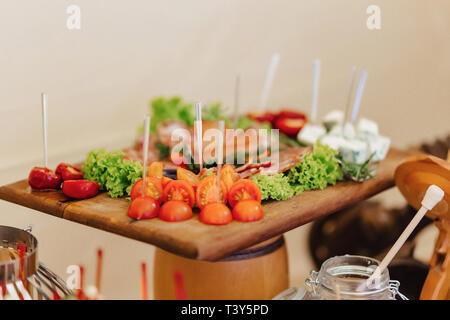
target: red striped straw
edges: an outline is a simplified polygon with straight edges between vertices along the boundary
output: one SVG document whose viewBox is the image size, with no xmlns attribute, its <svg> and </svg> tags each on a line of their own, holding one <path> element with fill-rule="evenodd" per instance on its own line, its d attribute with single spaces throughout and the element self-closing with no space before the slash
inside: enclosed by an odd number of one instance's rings
<svg viewBox="0 0 450 320">
<path fill-rule="evenodd" d="M 177 300 L 187 300 L 184 286 L 184 280 L 183 275 L 181 272 L 177 271 L 174 272 L 175 290 L 175 295 Z"/>
<path fill-rule="evenodd" d="M 147 289 L 147 276 L 146 267 L 146 263 L 142 263 L 141 266 L 142 271 L 141 278 L 141 299 L 144 300 L 148 300 Z"/>
<path fill-rule="evenodd" d="M 84 298 L 83 288 L 84 284 L 84 267 L 80 265 L 79 267 L 80 271 L 80 287 L 77 294 L 77 300 L 83 300 Z"/>
<path fill-rule="evenodd" d="M 96 279 L 97 295 L 97 299 L 100 294 L 101 286 L 102 267 L 103 257 L 103 253 L 102 249 L 98 249 L 97 252 L 97 262 Z"/>
</svg>

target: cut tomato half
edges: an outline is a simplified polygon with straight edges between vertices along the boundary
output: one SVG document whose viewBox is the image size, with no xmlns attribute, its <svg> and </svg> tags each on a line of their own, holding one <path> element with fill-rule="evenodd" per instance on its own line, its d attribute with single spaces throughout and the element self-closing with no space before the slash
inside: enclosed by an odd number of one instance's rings
<svg viewBox="0 0 450 320">
<path fill-rule="evenodd" d="M 148 196 L 153 198 L 159 202 L 160 204 L 164 198 L 163 188 L 162 187 L 161 180 L 154 177 L 147 177 L 146 180 L 146 187 L 145 196 Z M 142 188 L 143 180 L 142 178 L 138 180 L 137 180 L 133 186 L 130 193 L 130 197 L 132 201 L 137 198 L 142 196 Z"/>
<path fill-rule="evenodd" d="M 228 194 L 228 200 L 229 204 L 233 209 L 237 203 L 243 200 L 254 200 L 261 203 L 261 191 L 258 185 L 254 182 L 250 180 L 246 179 L 241 179 L 233 184 Z"/>
<path fill-rule="evenodd" d="M 261 205 L 258 201 L 252 200 L 244 200 L 239 202 L 238 202 L 232 211 L 232 215 L 235 220 L 244 222 L 248 222 L 257 221 L 263 218 L 264 214 Z"/>
<path fill-rule="evenodd" d="M 196 174 L 189 170 L 179 167 L 177 167 L 177 179 L 186 181 L 191 184 L 191 185 L 194 189 L 194 191 L 196 190 L 200 181 L 200 179 Z"/>
<path fill-rule="evenodd" d="M 224 182 L 220 180 L 220 195 L 219 199 L 217 190 L 218 189 L 217 180 L 217 176 L 216 175 L 212 176 L 209 176 L 200 181 L 196 194 L 196 200 L 197 206 L 201 209 L 206 205 L 210 203 L 220 202 L 226 205 L 227 197 L 227 188 Z"/>
<path fill-rule="evenodd" d="M 148 168 L 148 174 L 146 175 L 160 179 L 163 177 L 163 164 L 164 163 L 155 161 L 156 162 L 152 162 Z"/>
<path fill-rule="evenodd" d="M 183 221 L 188 219 L 193 216 L 192 209 L 185 201 L 172 200 L 164 203 L 160 209 L 158 217 L 165 221 L 172 222 Z"/>
<path fill-rule="evenodd" d="M 221 169 L 221 181 L 225 182 L 226 187 L 229 192 L 231 188 L 234 183 L 240 179 L 239 175 L 235 172 L 234 167 L 230 164 L 225 164 Z"/>
<path fill-rule="evenodd" d="M 216 203 L 210 203 L 203 207 L 200 213 L 199 218 L 200 221 L 206 224 L 217 225 L 222 225 L 230 223 L 233 220 L 232 215 L 230 210 L 227 206 L 222 203 Z"/>
<path fill-rule="evenodd" d="M 182 201 L 188 204 L 192 208 L 195 203 L 195 193 L 192 186 L 186 181 L 182 180 L 174 180 L 167 184 L 167 185 L 164 189 L 165 201 L 169 201 L 173 200 Z"/>
</svg>

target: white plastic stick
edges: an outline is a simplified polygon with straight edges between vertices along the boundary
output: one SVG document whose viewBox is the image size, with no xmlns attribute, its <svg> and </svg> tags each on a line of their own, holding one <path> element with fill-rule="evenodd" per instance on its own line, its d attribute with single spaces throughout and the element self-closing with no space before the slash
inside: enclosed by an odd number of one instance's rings
<svg viewBox="0 0 450 320">
<path fill-rule="evenodd" d="M 370 287 L 376 278 L 377 279 L 379 277 L 395 256 L 408 238 L 417 226 L 428 210 L 432 210 L 435 205 L 441 201 L 444 196 L 444 191 L 435 185 L 431 185 L 427 190 L 425 195 L 422 201 L 422 206 L 416 214 L 392 247 L 383 259 L 379 265 L 373 273 L 366 282 L 366 286 Z"/>
<path fill-rule="evenodd" d="M 280 58 L 280 54 L 275 52 L 272 56 L 271 60 L 268 67 L 265 81 L 260 101 L 260 112 L 263 113 L 266 109 L 269 96 L 274 78 Z"/>
<path fill-rule="evenodd" d="M 367 77 L 367 72 L 364 68 L 361 72 L 361 73 L 358 86 L 354 104 L 352 112 L 351 121 L 352 124 L 354 124 L 359 110 L 360 104 L 364 89 L 365 82 Z"/>
<path fill-rule="evenodd" d="M 218 123 L 219 134 L 218 138 L 217 149 L 217 186 L 218 200 L 220 203 L 220 190 L 221 172 L 221 168 L 223 161 L 223 152 L 224 134 L 224 130 L 225 124 L 224 120 L 220 120 Z"/>
<path fill-rule="evenodd" d="M 147 172 L 146 174 L 147 168 L 148 155 L 149 137 L 150 117 L 150 115 L 146 115 L 144 119 L 144 134 L 143 155 L 143 180 L 142 195 L 145 196 L 146 184 Z"/>
<path fill-rule="evenodd" d="M 347 98 L 345 107 L 345 111 L 342 125 L 344 126 L 345 124 L 348 120 L 349 113 L 350 111 L 351 99 L 354 83 L 356 72 L 357 67 L 355 66 L 352 67 L 352 68 L 350 81 L 347 94 Z"/>
<path fill-rule="evenodd" d="M 44 167 L 48 167 L 48 148 L 47 127 L 47 94 L 43 93 L 41 95 L 42 115 L 42 121 L 43 137 L 44 157 Z"/>
<path fill-rule="evenodd" d="M 198 158 L 197 160 L 199 164 L 200 170 L 200 172 L 203 168 L 202 153 L 202 114 L 201 112 L 202 106 L 201 102 L 197 102 L 195 105 L 196 109 L 196 117 L 195 126 L 197 138 L 197 154 Z"/>
<path fill-rule="evenodd" d="M 241 83 L 241 74 L 238 74 L 236 77 L 235 89 L 234 104 L 233 116 L 234 122 L 234 128 L 237 129 L 239 116 L 239 110 L 238 112 L 240 99 Z"/>
<path fill-rule="evenodd" d="M 318 96 L 320 77 L 320 68 L 321 64 L 319 59 L 317 59 L 313 61 L 313 77 L 312 92 L 311 113 L 311 119 L 312 123 L 315 123 L 317 119 L 317 114 Z"/>
</svg>

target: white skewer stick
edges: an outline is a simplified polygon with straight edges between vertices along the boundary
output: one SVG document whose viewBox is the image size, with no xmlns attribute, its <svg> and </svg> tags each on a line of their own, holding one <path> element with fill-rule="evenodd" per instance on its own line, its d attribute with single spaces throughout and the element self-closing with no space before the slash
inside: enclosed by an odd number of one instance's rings
<svg viewBox="0 0 450 320">
<path fill-rule="evenodd" d="M 370 277 L 365 284 L 369 288 L 376 279 L 381 275 L 384 270 L 389 264 L 411 234 L 417 226 L 426 213 L 428 211 L 432 210 L 436 204 L 442 200 L 444 196 L 444 191 L 436 185 L 431 185 L 427 190 L 425 195 L 421 203 L 422 206 L 400 236 L 393 246 L 386 255 Z M 364 285 L 360 286 L 363 287 Z"/>
<path fill-rule="evenodd" d="M 261 96 L 260 103 L 260 112 L 262 113 L 266 110 L 267 104 L 273 81 L 279 62 L 280 58 L 280 54 L 278 53 L 274 53 L 269 64 L 267 71 L 265 82 Z"/>
<path fill-rule="evenodd" d="M 218 123 L 219 134 L 218 138 L 217 149 L 217 192 L 219 203 L 220 201 L 220 191 L 221 173 L 221 169 L 223 161 L 223 152 L 224 134 L 224 130 L 225 124 L 224 120 L 220 120 Z"/>
<path fill-rule="evenodd" d="M 348 89 L 347 98 L 345 107 L 345 111 L 342 125 L 344 126 L 345 124 L 348 120 L 349 113 L 350 111 L 351 99 L 354 83 L 356 72 L 357 67 L 355 66 L 352 67 L 352 68 L 350 81 Z"/>
<path fill-rule="evenodd" d="M 364 89 L 365 82 L 367 77 L 367 72 L 364 68 L 361 72 L 361 73 L 358 86 L 354 104 L 351 117 L 351 123 L 354 124 L 358 113 L 360 104 Z"/>
<path fill-rule="evenodd" d="M 311 113 L 311 123 L 315 123 L 317 119 L 317 114 L 318 96 L 320 77 L 320 68 L 321 64 L 319 59 L 315 59 L 313 63 L 313 77 L 312 92 Z"/>
<path fill-rule="evenodd" d="M 197 154 L 198 158 L 197 160 L 199 164 L 200 172 L 203 168 L 203 164 L 202 155 L 203 157 L 202 150 L 202 114 L 201 112 L 202 106 L 201 102 L 197 102 L 195 105 L 196 109 L 196 120 L 195 124 L 197 139 Z"/>
<path fill-rule="evenodd" d="M 48 167 L 48 152 L 47 123 L 47 94 L 43 93 L 41 95 L 42 115 L 42 121 L 43 137 L 44 157 L 44 167 Z"/>
<path fill-rule="evenodd" d="M 241 74 L 238 74 L 236 78 L 235 90 L 234 103 L 233 117 L 234 119 L 234 127 L 236 130 L 238 126 L 239 112 L 238 113 L 240 99 L 241 83 Z"/>
<path fill-rule="evenodd" d="M 145 196 L 146 187 L 147 171 L 148 152 L 149 140 L 149 135 L 150 119 L 150 115 L 146 115 L 144 119 L 144 134 L 143 155 L 143 180 L 142 195 Z"/>
</svg>

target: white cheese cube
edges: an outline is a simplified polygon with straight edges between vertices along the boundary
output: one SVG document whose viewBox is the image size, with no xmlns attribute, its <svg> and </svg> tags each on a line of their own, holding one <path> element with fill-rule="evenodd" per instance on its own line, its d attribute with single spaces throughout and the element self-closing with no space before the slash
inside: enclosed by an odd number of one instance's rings
<svg viewBox="0 0 450 320">
<path fill-rule="evenodd" d="M 365 118 L 361 118 L 358 123 L 357 128 L 357 135 L 362 137 L 369 136 L 378 136 L 379 134 L 378 126 L 376 122 Z"/>
<path fill-rule="evenodd" d="M 352 139 L 347 139 L 344 144 L 338 149 L 344 161 L 348 162 L 352 162 L 360 164 L 364 163 L 368 159 L 369 155 L 368 144 L 367 142 L 359 139 L 354 138 Z"/>
<path fill-rule="evenodd" d="M 390 145 L 391 140 L 387 137 L 381 136 L 370 136 L 367 140 L 368 145 L 369 149 L 369 156 L 373 153 L 375 153 L 371 160 L 372 161 L 379 161 L 383 160 L 386 156 L 388 152 Z"/>
<path fill-rule="evenodd" d="M 327 136 L 323 136 L 320 140 L 321 143 L 327 145 L 332 148 L 338 151 L 339 151 L 342 146 L 346 144 L 346 140 L 341 136 L 325 135 Z"/>
<path fill-rule="evenodd" d="M 354 138 L 356 135 L 355 129 L 353 125 L 351 123 L 347 122 L 344 126 L 340 125 L 335 126 L 329 133 L 329 135 L 336 136 L 340 136 L 348 138 Z"/>
<path fill-rule="evenodd" d="M 324 124 L 327 129 L 327 130 L 331 130 L 334 127 L 338 125 L 342 125 L 342 124 L 344 120 L 344 114 L 342 111 L 338 110 L 333 110 L 324 117 Z"/>
<path fill-rule="evenodd" d="M 319 125 L 306 124 L 300 131 L 298 134 L 297 138 L 300 143 L 307 145 L 314 145 L 318 139 L 322 136 L 326 134 L 326 130 L 323 126 Z"/>
</svg>

